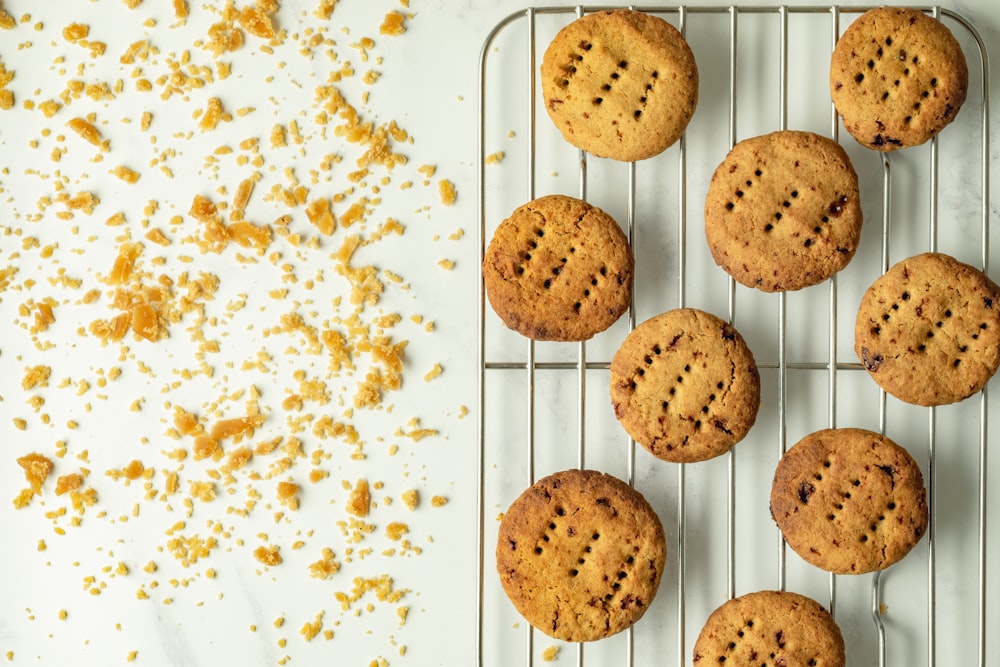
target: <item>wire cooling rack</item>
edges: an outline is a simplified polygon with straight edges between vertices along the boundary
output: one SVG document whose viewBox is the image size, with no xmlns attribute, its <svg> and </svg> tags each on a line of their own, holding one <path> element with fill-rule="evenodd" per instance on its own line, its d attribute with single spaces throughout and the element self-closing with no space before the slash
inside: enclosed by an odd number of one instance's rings
<svg viewBox="0 0 1000 667">
<path fill-rule="evenodd" d="M 970 68 L 970 94 L 956 121 L 926 145 L 882 155 L 862 149 L 840 127 L 826 88 L 830 54 L 843 29 L 866 8 L 831 6 L 637 6 L 672 22 L 693 46 L 702 82 L 698 109 L 682 140 L 659 157 L 627 165 L 595 158 L 565 145 L 545 115 L 536 74 L 545 48 L 560 27 L 583 14 L 611 7 L 533 7 L 511 14 L 488 34 L 480 54 L 479 185 L 480 260 L 495 226 L 521 203 L 556 191 L 589 200 L 617 217 L 636 252 L 636 296 L 626 318 L 585 344 L 532 343 L 503 328 L 479 291 L 479 565 L 477 624 L 478 665 L 536 664 L 553 659 L 599 665 L 690 664 L 693 642 L 709 612 L 729 598 L 760 589 L 794 590 L 812 596 L 831 610 L 845 637 L 850 665 L 996 665 L 1000 639 L 987 631 L 1000 610 L 996 568 L 987 558 L 999 535 L 986 521 L 997 494 L 988 494 L 989 417 L 999 409 L 986 390 L 952 407 L 916 408 L 887 397 L 865 374 L 852 351 L 855 313 L 863 290 L 893 263 L 923 250 L 942 251 L 989 271 L 989 68 L 986 46 L 969 20 L 945 7 L 916 7 L 943 21 L 960 40 Z M 668 535 L 668 563 L 658 595 L 642 620 L 624 633 L 590 644 L 563 644 L 529 628 L 505 599 L 493 566 L 498 517 L 521 491 L 544 474 L 571 467 L 598 468 L 617 475 L 643 492 L 659 512 Z M 859 173 L 865 222 L 860 251 L 845 270 L 825 283 L 797 292 L 765 295 L 738 285 L 713 264 L 704 243 L 701 212 L 710 174 L 737 140 L 779 129 L 808 129 L 842 142 Z M 922 466 L 932 519 L 926 537 L 904 560 L 879 574 L 837 577 L 810 567 L 787 548 L 771 520 L 767 502 L 774 465 L 791 444 L 813 430 L 855 425 L 884 433 L 908 448 Z M 763 406 L 751 434 L 724 457 L 697 464 L 668 464 L 654 459 L 627 437 L 612 415 L 608 390 L 610 356 L 637 321 L 683 305 L 708 310 L 731 321 L 749 341 L 762 372 Z"/>
</svg>

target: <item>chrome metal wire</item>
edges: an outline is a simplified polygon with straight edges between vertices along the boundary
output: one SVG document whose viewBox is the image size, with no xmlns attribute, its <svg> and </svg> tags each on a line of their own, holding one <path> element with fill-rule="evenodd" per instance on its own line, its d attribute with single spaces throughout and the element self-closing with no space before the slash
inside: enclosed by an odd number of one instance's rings
<svg viewBox="0 0 1000 667">
<path fill-rule="evenodd" d="M 485 653 L 485 637 L 493 631 L 485 607 L 486 578 L 492 569 L 487 557 L 487 471 L 491 426 L 486 415 L 488 374 L 523 374 L 527 385 L 525 436 L 528 486 L 535 482 L 537 377 L 541 373 L 575 371 L 577 386 L 577 464 L 581 469 L 587 465 L 586 408 L 589 372 L 609 370 L 611 361 L 590 359 L 586 343 L 578 343 L 575 361 L 538 361 L 535 342 L 526 341 L 524 361 L 494 360 L 487 358 L 487 314 L 485 288 L 479 285 L 478 378 L 478 509 L 477 654 L 479 666 L 493 665 Z M 619 6 L 579 6 L 571 7 L 529 7 L 504 18 L 486 37 L 479 57 L 478 150 L 479 254 L 481 264 L 493 221 L 487 219 L 486 131 L 491 95 L 487 74 L 492 48 L 500 35 L 523 26 L 527 67 L 524 80 L 528 98 L 525 201 L 535 198 L 537 147 L 537 16 L 565 14 L 566 22 L 587 13 Z M 728 87 L 729 146 L 737 143 L 737 87 L 739 22 L 742 15 L 773 15 L 777 23 L 779 83 L 778 127 L 788 128 L 789 14 L 828 14 L 831 50 L 841 34 L 843 14 L 857 15 L 872 7 L 812 6 L 641 6 L 642 11 L 667 16 L 684 35 L 690 22 L 703 15 L 728 15 L 729 78 Z M 829 428 L 837 427 L 838 374 L 864 370 L 860 363 L 838 359 L 837 323 L 838 283 L 836 276 L 829 281 L 828 359 L 790 362 L 786 355 L 787 305 L 785 293 L 778 294 L 777 360 L 757 360 L 760 370 L 775 370 L 778 384 L 777 429 L 777 456 L 787 451 L 786 414 L 788 371 L 827 372 Z M 988 403 L 986 389 L 979 396 L 978 471 L 978 666 L 986 667 L 988 547 L 987 499 L 988 477 Z M 915 6 L 937 18 L 945 17 L 965 30 L 976 45 L 982 73 L 980 123 L 982 137 L 981 168 L 981 268 L 989 269 L 989 62 L 985 42 L 970 22 L 958 13 L 936 6 Z M 937 664 L 937 596 L 938 562 L 935 537 L 937 412 L 929 407 L 927 457 L 930 526 L 927 535 L 927 665 Z M 686 664 L 686 554 L 687 548 L 686 465 L 679 464 L 676 478 L 677 665 Z M 687 248 L 688 160 L 686 137 L 682 137 L 678 146 L 677 304 L 687 306 L 688 268 Z M 735 448 L 727 454 L 726 545 L 726 596 L 736 597 L 736 499 L 737 469 Z M 882 154 L 881 272 L 889 270 L 893 180 L 890 155 Z M 871 576 L 871 618 L 877 637 L 877 664 L 884 667 L 892 653 L 883 619 L 883 572 Z M 935 138 L 929 150 L 929 251 L 938 248 L 939 147 Z M 636 225 L 636 163 L 627 164 L 626 232 L 633 249 L 641 242 Z M 579 198 L 588 199 L 588 157 L 582 150 L 579 155 Z M 786 589 L 786 545 L 782 539 L 777 547 L 778 589 Z M 636 462 L 635 441 L 628 440 L 626 482 L 635 485 Z M 730 277 L 728 289 L 728 317 L 731 324 L 737 317 L 737 287 Z M 534 631 L 529 625 L 525 633 L 525 665 L 534 665 Z M 878 429 L 884 434 L 887 427 L 887 397 L 879 392 Z M 837 576 L 830 574 L 828 608 L 837 617 Z M 615 664 L 635 665 L 634 637 L 628 630 L 624 660 Z M 839 139 L 839 120 L 831 104 L 831 137 Z M 576 645 L 576 665 L 584 667 L 585 644 Z M 628 331 L 636 328 L 635 302 L 628 310 Z M 636 284 L 634 294 L 644 287 Z"/>
</svg>

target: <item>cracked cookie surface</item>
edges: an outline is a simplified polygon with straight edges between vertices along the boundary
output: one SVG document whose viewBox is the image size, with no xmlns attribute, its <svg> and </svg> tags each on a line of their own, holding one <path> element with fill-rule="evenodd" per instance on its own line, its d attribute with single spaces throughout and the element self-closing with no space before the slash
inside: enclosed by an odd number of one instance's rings
<svg viewBox="0 0 1000 667">
<path fill-rule="evenodd" d="M 962 400 L 982 389 L 1000 366 L 1000 287 L 979 270 L 943 253 L 925 253 L 902 260 L 871 285 L 862 297 L 855 324 L 855 351 L 870 376 L 886 391 L 904 402 L 925 406 L 944 405 Z"/>
<path fill-rule="evenodd" d="M 753 355 L 738 331 L 729 324 L 707 312 L 686 308 L 672 310 L 647 320 L 635 328 L 622 343 L 612 360 L 610 390 L 615 415 L 630 436 L 659 459 L 675 462 L 692 462 L 705 460 L 723 454 L 744 438 L 754 423 L 760 403 L 760 377 Z"/>
<path fill-rule="evenodd" d="M 902 559 L 925 534 L 928 522 L 925 488 L 919 466 L 904 448 L 884 436 L 863 429 L 846 428 L 821 430 L 806 436 L 784 454 L 775 471 L 770 498 L 772 515 L 789 546 L 806 561 L 826 571 L 841 574 L 860 574 L 886 568 Z"/>
<path fill-rule="evenodd" d="M 643 496 L 620 479 L 602 472 L 576 469 L 558 472 L 537 481 L 512 503 L 500 523 L 496 549 L 497 571 L 507 597 L 530 624 L 550 636 L 567 641 L 593 641 L 620 632 L 638 621 L 649 607 L 659 587 L 666 556 L 665 536 L 660 519 Z"/>
<path fill-rule="evenodd" d="M 937 134 L 955 118 L 965 100 L 968 86 L 968 68 L 962 49 L 953 35 L 942 22 L 918 10 L 900 7 L 879 7 L 863 14 L 850 25 L 838 41 L 831 58 L 830 87 L 832 98 L 848 132 L 861 144 L 871 149 L 884 152 L 924 143 Z"/>
<path fill-rule="evenodd" d="M 820 283 L 845 267 L 853 257 L 858 245 L 863 220 L 856 173 L 846 152 L 834 141 L 809 132 L 781 131 L 743 140 L 736 144 L 716 169 L 710 183 L 705 206 L 705 226 L 706 238 L 714 261 L 741 284 L 768 292 L 797 290 Z"/>
<path fill-rule="evenodd" d="M 844 639 L 831 614 L 811 598 L 796 593 L 780 591 L 758 591 L 732 599 L 717 608 L 706 621 L 694 647 L 694 664 L 701 666 L 722 664 L 776 667 L 843 667 L 846 663 Z"/>
<path fill-rule="evenodd" d="M 507 327 L 535 340 L 566 341 L 586 340 L 610 327 L 631 304 L 634 260 L 627 238 L 616 221 L 600 209 L 582 200 L 562 195 L 551 195 L 536 199 L 520 207 L 498 226 L 486 251 L 482 268 L 486 291 L 491 306 Z"/>
<path fill-rule="evenodd" d="M 547 112 L 567 142 L 594 155 L 624 161 L 642 160 L 660 154 L 679 139 L 695 111 L 698 95 L 698 72 L 693 53 L 681 33 L 669 23 L 653 15 L 626 9 L 595 12 L 582 16 L 561 29 L 546 49 L 541 67 L 541 86 Z"/>
</svg>

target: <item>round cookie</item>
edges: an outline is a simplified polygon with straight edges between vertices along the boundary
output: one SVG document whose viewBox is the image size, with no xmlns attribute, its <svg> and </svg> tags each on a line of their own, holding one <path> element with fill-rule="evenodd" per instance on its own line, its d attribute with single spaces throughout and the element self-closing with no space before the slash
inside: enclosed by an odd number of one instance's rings
<svg viewBox="0 0 1000 667">
<path fill-rule="evenodd" d="M 846 152 L 836 142 L 809 132 L 780 131 L 744 140 L 736 144 L 715 171 L 709 186 L 705 207 L 705 229 L 709 248 L 716 263 L 740 283 L 767 292 L 798 290 L 822 282 L 847 265 L 857 249 L 863 220 L 856 173 Z"/>
<path fill-rule="evenodd" d="M 486 251 L 482 271 L 487 295 L 491 306 L 507 327 L 535 340 L 568 341 L 586 340 L 611 326 L 628 308 L 631 302 L 634 265 L 633 255 L 626 236 L 612 217 L 589 203 L 569 196 L 551 195 L 536 199 L 521 206 L 499 225 Z"/>
<path fill-rule="evenodd" d="M 796 593 L 779 591 L 760 591 L 747 594 L 730 600 L 719 607 L 709 616 L 694 646 L 694 664 L 704 666 L 721 664 L 796 667 L 844 667 L 846 661 L 843 637 L 831 614 L 811 598 Z"/>
<path fill-rule="evenodd" d="M 637 326 L 626 338 L 612 359 L 610 389 L 615 414 L 628 434 L 659 459 L 675 462 L 697 462 L 723 454 L 744 438 L 754 423 L 760 403 L 760 377 L 753 355 L 736 329 L 714 315 L 694 309 L 674 309 L 650 319 Z"/>
<path fill-rule="evenodd" d="M 653 15 L 626 9 L 594 12 L 580 17 L 560 30 L 546 49 L 541 67 L 541 88 L 548 114 L 567 142 L 596 156 L 625 161 L 641 160 L 659 154 L 680 138 L 695 110 L 698 96 L 698 72 L 693 53 L 680 32 L 669 23 Z"/>
<path fill-rule="evenodd" d="M 979 270 L 942 253 L 925 253 L 900 261 L 871 285 L 862 297 L 855 325 L 855 352 L 872 378 L 886 391 L 904 402 L 924 406 L 935 406 L 957 402 L 981 390 L 1000 367 L 1000 287 Z"/>
<path fill-rule="evenodd" d="M 785 453 L 775 470 L 770 499 L 772 515 L 789 546 L 806 561 L 826 571 L 838 574 L 860 574 L 883 569 L 902 559 L 924 535 L 928 521 L 925 487 L 919 467 L 906 450 L 884 436 L 862 429 L 847 428 L 822 430 L 808 435 Z"/>
<path fill-rule="evenodd" d="M 505 593 L 525 620 L 546 634 L 565 641 L 592 641 L 623 631 L 641 618 L 656 595 L 664 567 L 666 551 L 664 531 L 656 513 L 640 493 L 618 478 L 594 470 L 573 470 L 555 473 L 536 482 L 516 499 L 501 520 L 496 550 L 497 568 Z"/>
<path fill-rule="evenodd" d="M 852 23 L 837 42 L 832 56 L 830 72 L 830 89 L 834 104 L 848 132 L 861 144 L 871 149 L 885 151 L 922 144 L 934 136 L 955 118 L 966 97 L 968 85 L 968 70 L 964 54 L 956 39 L 942 22 L 918 10 L 900 7 L 880 7 L 866 12 Z"/>
</svg>

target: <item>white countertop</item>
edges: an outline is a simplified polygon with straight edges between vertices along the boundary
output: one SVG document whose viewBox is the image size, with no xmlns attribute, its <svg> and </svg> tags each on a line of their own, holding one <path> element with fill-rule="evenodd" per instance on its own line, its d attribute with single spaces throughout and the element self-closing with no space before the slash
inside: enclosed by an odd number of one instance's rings
<svg viewBox="0 0 1000 667">
<path fill-rule="evenodd" d="M 290 664 L 465 666 L 477 663 L 478 502 L 478 111 L 480 50 L 490 29 L 526 4 L 480 0 L 387 2 L 340 0 L 328 22 L 311 16 L 319 0 L 282 0 L 276 23 L 289 34 L 269 55 L 252 35 L 242 49 L 218 58 L 233 65 L 228 79 L 180 67 L 206 83 L 163 100 L 158 80 L 188 48 L 191 63 L 214 67 L 210 52 L 196 46 L 217 17 L 193 0 L 186 25 L 177 25 L 168 3 L 80 2 L 4 0 L 0 8 L 31 19 L 0 35 L 0 62 L 14 72 L 15 109 L 1 111 L 0 267 L 20 268 L 0 298 L 0 526 L 6 535 L 0 557 L 0 663 L 52 665 L 126 663 L 149 665 Z M 141 261 L 147 288 L 163 273 L 178 283 L 182 272 L 216 274 L 220 283 L 200 331 L 220 348 L 203 356 L 215 375 L 204 375 L 189 312 L 157 343 L 127 338 L 105 346 L 79 329 L 114 315 L 107 276 L 126 229 L 146 246 Z M 276 234 L 263 256 L 232 244 L 217 254 L 183 241 L 202 232 L 189 212 L 195 194 L 230 202 L 240 181 L 260 171 L 245 219 L 262 225 L 290 213 L 290 231 L 319 238 L 302 205 L 289 207 L 267 196 L 273 186 L 290 187 L 286 166 L 309 191 L 308 201 L 347 192 L 332 208 L 338 217 L 361 196 L 369 197 L 369 219 L 298 247 Z M 401 390 L 386 392 L 378 409 L 350 409 L 372 358 L 359 351 L 356 370 L 330 371 L 327 351 L 310 351 L 309 334 L 276 331 L 292 310 L 317 329 L 343 330 L 353 312 L 375 334 L 381 315 L 399 313 L 400 323 L 384 328 L 393 343 L 407 341 Z M 245 415 L 252 386 L 265 421 L 243 446 L 298 435 L 305 456 L 268 480 L 282 454 L 259 454 L 231 481 L 211 477 L 225 461 L 194 460 L 191 437 L 170 435 L 176 406 L 198 414 L 209 429 L 219 419 Z M 362 119 L 378 126 L 393 120 L 413 139 L 394 146 L 408 160 L 389 171 L 377 165 L 348 193 L 359 150 L 316 120 L 315 87 L 335 84 Z M 496 202 L 516 201 L 523 193 L 523 133 L 500 101 L 484 148 L 508 154 L 488 171 Z M 374 267 L 386 289 L 376 304 L 357 308 L 335 254 L 351 233 L 372 237 L 388 217 L 406 226 L 402 237 L 389 233 L 355 252 L 350 267 Z M 493 599 L 487 604 L 485 665 L 522 655 L 526 627 Z M 524 477 L 514 449 L 487 454 L 486 532 Z M 866 611 L 866 584 L 843 582 L 837 619 L 866 652 L 851 665 L 877 665 Z M 115 100 L 72 99 L 50 118 L 22 103 L 58 100 L 70 80 L 124 82 Z M 27 484 L 15 458 L 38 451 L 56 462 L 41 496 L 19 511 L 10 503 Z M 724 536 L 701 537 L 693 524 L 724 500 L 696 489 L 688 501 L 692 561 L 724 548 Z M 1000 42 L 1000 10 L 992 0 L 944 5 L 965 16 L 995 53 Z M 55 495 L 55 478 L 83 469 L 99 498 L 75 526 L 69 495 Z M 696 634 L 707 609 L 722 601 L 717 584 L 689 575 L 686 634 Z M 991 79 L 991 221 L 1000 216 L 997 206 L 1000 85 L 994 65 Z M 348 489 L 361 477 L 373 484 L 369 530 L 348 524 Z M 966 477 L 940 480 L 945 490 L 975 485 L 975 456 L 967 451 L 953 458 L 942 443 L 942 468 Z M 739 569 L 739 592 L 757 584 L 776 537 L 768 532 Z M 904 586 L 922 586 L 923 557 L 913 573 L 887 578 L 884 602 L 892 611 L 912 605 Z M 217 539 L 211 553 L 186 567 L 171 552 L 171 539 L 181 536 Z M 942 619 L 975 594 L 964 579 L 942 575 L 939 598 Z M 299 413 L 281 406 L 290 393 L 304 393 L 297 371 L 326 382 L 330 400 L 307 401 Z M 637 481 L 663 508 L 664 523 L 674 521 L 675 489 L 659 488 L 642 455 Z M 90 191 L 101 200 L 92 213 L 59 219 L 59 191 Z M 540 160 L 538 193 L 576 187 L 572 169 Z M 62 28 L 72 22 L 90 24 L 89 40 L 107 42 L 107 55 L 93 59 L 85 46 L 65 41 Z M 110 152 L 82 141 L 65 123 L 93 112 Z M 192 115 L 216 95 L 233 118 L 206 132 Z M 356 427 L 362 446 L 312 431 L 321 416 Z M 891 646 L 925 642 L 926 627 L 890 619 Z M 555 437 L 576 427 L 551 419 L 562 408 L 542 397 L 538 431 Z M 959 165 L 941 162 L 942 179 L 960 183 L 977 178 L 978 155 Z M 160 48 L 147 62 L 120 63 L 119 55 L 140 38 Z M 135 460 L 155 472 L 128 485 L 105 474 Z M 57 301 L 54 324 L 34 334 L 35 305 L 48 296 Z M 277 501 L 277 481 L 299 483 L 301 506 L 293 511 Z M 322 27 L 337 46 L 314 46 L 311 59 L 300 53 L 308 29 Z M 341 568 L 327 580 L 308 576 L 327 546 Z M 214 482 L 216 499 L 185 506 L 190 482 Z M 386 12 L 410 13 L 401 36 L 379 35 Z M 948 208 L 956 193 L 948 192 L 941 224 L 977 215 L 977 204 Z M 1000 615 L 1000 572 L 992 568 L 988 608 L 992 622 Z M 287 132 L 287 147 L 271 146 L 272 127 L 297 122 L 304 141 Z M 27 367 L 50 366 L 48 385 L 22 389 Z M 689 487 L 726 472 L 721 462 L 689 472 Z M 746 315 L 746 333 L 771 355 L 767 330 Z M 723 293 L 693 286 L 691 300 L 722 308 Z M 591 193 L 602 198 L 610 186 L 598 161 L 591 169 Z M 252 552 L 277 544 L 284 562 L 265 568 Z M 940 561 L 966 549 L 941 528 Z M 648 280 L 660 279 L 654 253 L 664 244 L 647 236 Z M 145 218 L 174 241 L 163 248 L 145 239 Z M 672 634 L 674 613 L 660 608 L 649 626 Z M 502 77 L 514 46 L 500 40 L 494 61 Z M 790 439 L 805 419 L 826 424 L 823 409 L 791 418 Z M 107 173 L 120 164 L 141 173 L 133 186 Z M 360 580 L 374 587 L 343 609 L 337 595 L 351 596 Z M 455 184 L 457 200 L 446 206 L 437 188 L 443 179 Z M 789 585 L 815 591 L 817 586 L 792 566 Z M 865 414 L 864 401 L 844 382 L 843 401 Z M 541 451 L 538 472 L 570 459 Z M 941 410 L 941 430 L 959 430 L 958 414 Z M 326 79 L 347 60 L 355 72 L 338 83 Z M 161 500 L 171 470 L 179 474 L 179 492 Z M 259 137 L 262 166 L 239 142 Z M 916 664 L 917 652 L 894 653 L 889 665 Z M 585 664 L 624 664 L 597 649 Z M 697 58 L 717 58 L 708 39 L 694 46 Z M 299 630 L 320 618 L 323 629 L 309 642 Z M 605 391 L 595 383 L 587 396 L 598 413 Z M 573 663 L 576 647 L 563 647 L 555 664 Z M 554 642 L 537 633 L 534 661 Z M 900 412 L 900 421 L 912 418 L 926 431 L 924 412 Z M 587 461 L 621 471 L 602 451 Z M 417 489 L 420 505 L 410 511 L 401 497 Z M 136 93 L 134 80 L 150 79 L 154 92 Z M 754 20 L 749 18 L 739 38 L 752 44 Z M 407 525 L 401 540 L 385 533 L 394 523 Z M 124 227 L 104 224 L 117 211 L 126 215 Z M 870 277 L 845 278 L 844 294 Z M 652 315 L 659 303 L 647 297 L 640 314 Z M 405 436 L 419 427 L 437 431 L 419 439 Z M 610 339 L 594 346 L 594 361 L 607 352 Z M 142 111 L 153 113 L 149 130 L 139 129 Z M 372 86 L 361 81 L 368 69 L 381 74 Z M 253 367 L 265 347 L 274 355 L 260 367 Z M 1000 534 L 990 533 L 992 554 L 1000 553 Z M 164 454 L 178 448 L 189 452 L 182 462 Z M 562 361 L 565 353 L 545 347 L 540 353 Z M 357 43 L 373 38 L 366 62 Z M 40 197 L 57 200 L 38 217 Z M 386 575 L 396 596 L 377 590 Z M 91 288 L 101 291 L 95 302 L 80 302 Z M 488 537 L 485 576 L 493 583 Z M 900 241 L 893 256 L 920 244 Z M 689 244 L 702 242 L 694 219 Z M 758 127 L 756 116 L 747 118 L 742 133 Z M 50 158 L 55 147 L 67 149 L 59 163 Z M 81 285 L 59 282 L 58 268 Z M 727 133 L 705 122 L 696 131 Z M 759 472 L 753 456 L 743 475 Z M 881 178 L 869 163 L 861 175 Z M 506 338 L 490 352 L 507 353 Z M 241 445 L 225 439 L 226 454 Z M 945 506 L 949 522 L 960 508 Z M 425 381 L 436 363 L 443 372 Z"/>
</svg>

